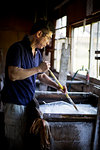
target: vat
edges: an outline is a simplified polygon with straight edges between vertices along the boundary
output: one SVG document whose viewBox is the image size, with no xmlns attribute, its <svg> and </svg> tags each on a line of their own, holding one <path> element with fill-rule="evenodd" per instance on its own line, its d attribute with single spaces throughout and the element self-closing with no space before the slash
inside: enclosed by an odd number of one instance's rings
<svg viewBox="0 0 100 150">
<path fill-rule="evenodd" d="M 52 136 L 52 150 L 91 150 L 95 149 L 96 150 L 98 149 L 98 145 L 96 145 L 95 141 L 97 141 L 97 136 L 95 133 L 95 132 L 97 129 L 97 113 L 88 113 L 84 114 L 78 113 L 74 113 L 74 114 L 70 112 L 71 113 L 49 113 L 45 112 L 47 113 L 43 113 L 44 119 L 48 121 L 49 123 Z M 89 105 L 94 108 L 96 109 L 98 104 L 98 96 L 92 93 L 88 92 L 69 92 L 69 95 L 77 106 L 77 104 Z M 59 92 L 41 91 L 36 91 L 36 97 L 38 100 L 40 104 L 40 108 L 43 103 L 51 104 L 54 102 L 69 102 L 64 94 Z M 73 109 L 76 109 L 73 107 L 72 105 Z"/>
</svg>

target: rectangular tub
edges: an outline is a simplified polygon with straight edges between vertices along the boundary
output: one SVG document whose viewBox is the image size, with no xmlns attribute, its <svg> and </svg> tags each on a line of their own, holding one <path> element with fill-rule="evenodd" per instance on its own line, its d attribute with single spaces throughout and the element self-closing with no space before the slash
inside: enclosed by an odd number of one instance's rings
<svg viewBox="0 0 100 150">
<path fill-rule="evenodd" d="M 44 119 L 48 121 L 49 123 L 52 135 L 53 142 L 52 143 L 52 150 L 92 150 L 94 146 L 95 137 L 95 133 L 97 117 L 97 112 L 82 114 L 78 112 L 74 113 L 71 112 L 71 111 L 67 113 L 61 113 L 58 109 L 58 113 L 49 112 L 43 113 Z M 40 108 L 43 104 L 46 105 L 58 102 L 69 102 L 66 97 L 63 93 L 57 92 L 37 91 L 36 93 L 36 97 L 38 100 L 40 104 Z M 80 92 L 69 92 L 69 95 L 72 99 L 76 105 L 81 104 L 86 105 L 90 105 L 91 109 L 92 107 L 95 109 L 97 108 L 98 100 L 98 96 L 92 93 Z M 72 106 L 73 108 L 71 109 L 76 109 Z"/>
</svg>

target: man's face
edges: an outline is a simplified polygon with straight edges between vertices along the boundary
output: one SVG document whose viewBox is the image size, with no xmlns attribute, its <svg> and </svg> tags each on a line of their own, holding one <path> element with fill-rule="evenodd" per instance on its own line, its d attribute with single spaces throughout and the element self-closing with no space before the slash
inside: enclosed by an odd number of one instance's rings
<svg viewBox="0 0 100 150">
<path fill-rule="evenodd" d="M 44 48 L 45 47 L 50 44 L 50 43 L 52 36 L 53 33 L 50 31 L 49 33 L 44 36 L 41 35 L 40 37 L 36 39 L 36 47 L 40 49 Z"/>
</svg>

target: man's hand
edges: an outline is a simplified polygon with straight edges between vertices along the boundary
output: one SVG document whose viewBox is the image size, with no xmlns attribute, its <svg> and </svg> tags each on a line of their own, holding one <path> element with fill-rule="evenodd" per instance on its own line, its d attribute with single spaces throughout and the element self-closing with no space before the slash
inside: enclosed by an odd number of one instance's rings
<svg viewBox="0 0 100 150">
<path fill-rule="evenodd" d="M 44 61 L 38 66 L 40 71 L 40 72 L 44 72 L 48 71 L 50 67 L 50 63 L 48 61 Z"/>
<path fill-rule="evenodd" d="M 58 90 L 61 91 L 61 92 L 66 94 L 67 92 L 67 87 L 65 86 L 64 85 L 62 90 L 59 86 Z"/>
</svg>

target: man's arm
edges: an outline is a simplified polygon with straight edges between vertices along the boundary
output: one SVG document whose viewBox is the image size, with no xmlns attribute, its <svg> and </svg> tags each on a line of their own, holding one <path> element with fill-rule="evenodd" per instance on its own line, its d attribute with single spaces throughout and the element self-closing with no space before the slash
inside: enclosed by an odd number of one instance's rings
<svg viewBox="0 0 100 150">
<path fill-rule="evenodd" d="M 44 73 L 42 74 L 40 74 L 37 76 L 40 81 L 58 90 L 64 93 L 66 92 L 66 87 L 64 86 L 63 85 L 64 89 L 63 91 L 56 82 L 52 80 L 49 76 Z"/>
<path fill-rule="evenodd" d="M 35 74 L 47 71 L 49 69 L 50 65 L 48 62 L 43 62 L 37 67 L 32 68 L 28 69 L 25 69 L 13 66 L 9 66 L 8 69 L 8 73 L 9 79 L 13 81 L 26 79 L 27 78 Z"/>
<path fill-rule="evenodd" d="M 22 80 L 31 76 L 39 72 L 39 68 L 38 67 L 34 68 L 28 69 L 19 68 L 14 66 L 10 66 L 9 65 L 8 70 L 9 79 L 13 81 L 20 80 Z"/>
</svg>

